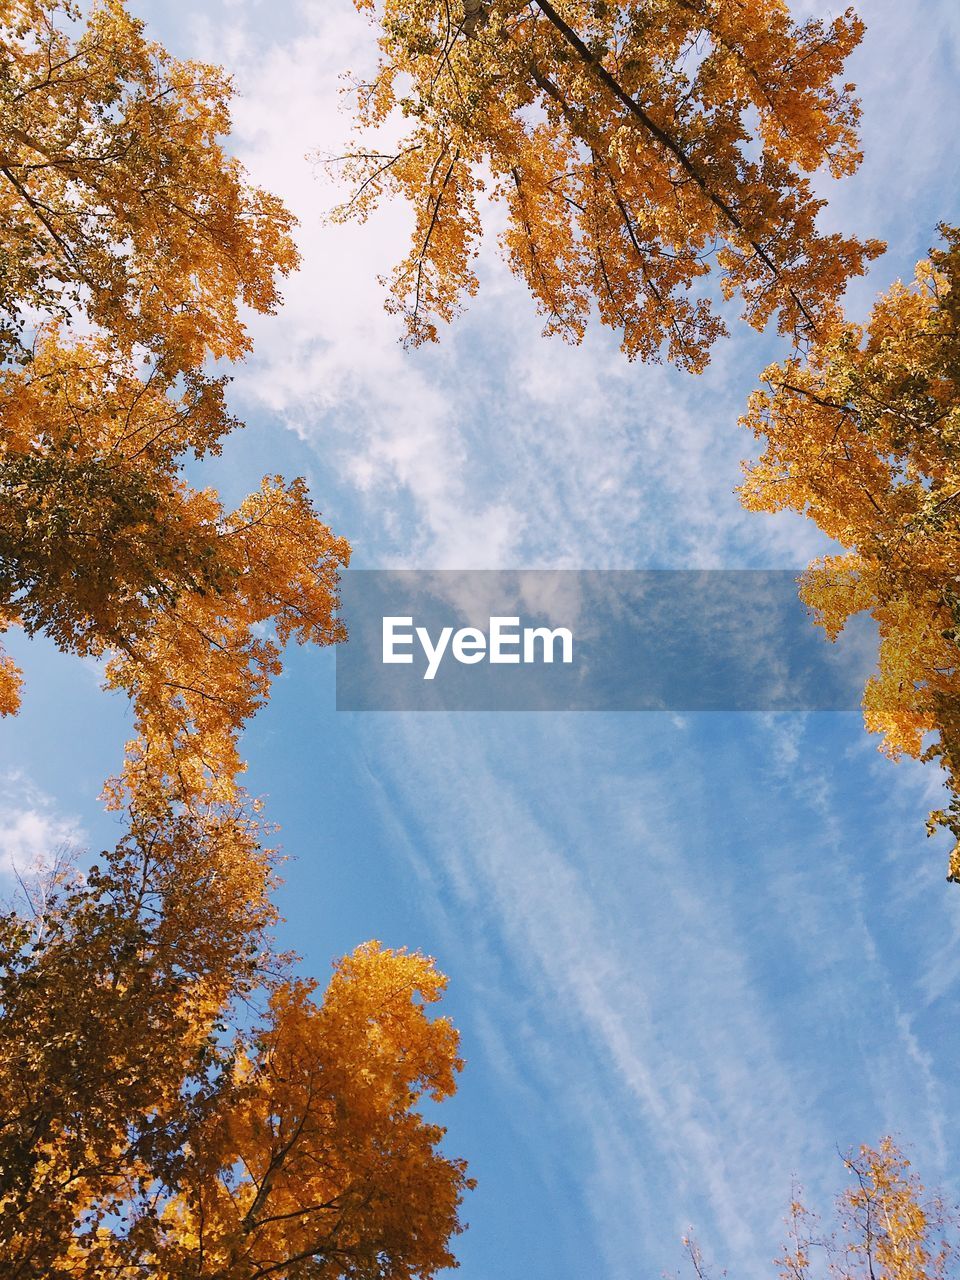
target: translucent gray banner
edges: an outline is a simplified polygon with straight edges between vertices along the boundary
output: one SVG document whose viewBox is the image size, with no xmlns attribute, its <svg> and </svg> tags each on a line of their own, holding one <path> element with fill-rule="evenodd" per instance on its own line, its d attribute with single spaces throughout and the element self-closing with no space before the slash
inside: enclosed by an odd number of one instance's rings
<svg viewBox="0 0 960 1280">
<path fill-rule="evenodd" d="M 350 638 L 336 649 L 336 703 L 338 710 L 570 711 L 853 710 L 859 706 L 865 680 L 875 669 L 876 636 L 870 619 L 855 619 L 836 643 L 829 642 L 798 598 L 798 572 L 749 570 L 553 571 L 406 571 L 350 570 L 342 578 L 342 612 Z"/>
</svg>

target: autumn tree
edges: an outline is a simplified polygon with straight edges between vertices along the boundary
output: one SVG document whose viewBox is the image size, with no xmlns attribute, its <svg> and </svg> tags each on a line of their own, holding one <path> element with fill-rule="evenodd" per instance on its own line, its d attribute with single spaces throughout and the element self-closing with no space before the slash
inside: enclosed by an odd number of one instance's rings
<svg viewBox="0 0 960 1280">
<path fill-rule="evenodd" d="M 337 573 L 349 550 L 316 516 L 303 482 L 270 477 L 233 513 L 224 509 L 214 489 L 194 490 L 183 475 L 185 459 L 216 455 L 236 423 L 225 406 L 225 379 L 211 371 L 211 361 L 241 359 L 251 346 L 240 309 L 272 312 L 279 303 L 278 279 L 297 265 L 291 216 L 277 198 L 255 187 L 220 142 L 229 129 L 230 80 L 219 68 L 173 59 L 116 0 L 95 4 L 85 20 L 71 0 L 17 0 L 5 8 L 0 35 L 0 244 L 4 265 L 0 310 L 0 624 L 44 633 L 65 650 L 106 659 L 106 682 L 132 696 L 136 732 L 122 779 L 110 788 L 114 803 L 131 805 L 138 820 L 166 821 L 179 805 L 221 827 L 242 799 L 236 741 L 245 720 L 262 704 L 287 639 L 328 643 L 343 635 L 335 615 Z M 0 659 L 0 712 L 16 710 L 19 675 L 9 659 Z"/>
<path fill-rule="evenodd" d="M 956 1247 L 951 1238 L 959 1226 L 955 1210 L 951 1213 L 939 1196 L 929 1195 L 899 1146 L 887 1136 L 874 1149 L 866 1145 L 842 1158 L 850 1181 L 837 1200 L 833 1220 L 824 1223 L 801 1202 L 797 1191 L 786 1215 L 788 1239 L 775 1263 L 780 1280 L 809 1280 L 828 1273 L 837 1280 L 948 1280 L 958 1274 Z M 709 1280 L 711 1273 L 695 1240 L 684 1240 L 691 1271 L 698 1280 Z"/>
<path fill-rule="evenodd" d="M 0 190 L 0 228 L 4 267 L 0 308 L 5 361 L 29 362 L 34 313 L 73 322 L 81 315 L 111 336 L 115 348 L 128 354 L 137 344 L 150 354 L 164 376 L 199 368 L 206 356 L 237 358 L 249 351 L 250 341 L 239 318 L 240 304 L 268 313 L 279 303 L 275 273 L 287 274 L 298 261 L 290 232 L 294 220 L 278 198 L 251 185 L 238 161 L 225 153 L 218 139 L 230 132 L 230 80 L 219 67 L 174 59 L 117 0 L 99 0 L 86 18 L 75 0 L 6 0 L 0 30 Z"/>
<path fill-rule="evenodd" d="M 806 1280 L 816 1273 L 814 1258 L 818 1252 L 826 1255 L 836 1280 L 946 1280 L 956 1273 L 956 1252 L 948 1234 L 957 1227 L 940 1198 L 928 1195 L 908 1160 L 893 1140 L 886 1137 L 877 1148 L 863 1147 L 843 1159 L 851 1181 L 837 1201 L 836 1231 L 824 1234 L 817 1221 L 799 1202 L 792 1203 L 789 1219 L 790 1241 L 778 1261 L 782 1280 Z"/>
<path fill-rule="evenodd" d="M 457 1210 L 469 1183 L 462 1163 L 441 1153 L 442 1129 L 422 1116 L 419 1101 L 452 1094 L 459 1063 L 456 1033 L 447 1020 L 426 1015 L 446 984 L 429 959 L 367 944 L 341 962 L 321 1000 L 314 984 L 278 974 L 266 1005 L 238 1023 L 236 1003 L 260 992 L 269 915 L 250 891 L 241 915 L 222 871 L 224 852 L 208 829 L 183 823 L 164 831 L 136 829 L 81 880 L 61 869 L 33 911 L 0 915 L 0 1256 L 9 1280 L 46 1280 L 58 1276 L 150 1275 L 162 1280 L 253 1280 L 270 1275 L 368 1280 L 430 1276 L 453 1263 L 448 1240 L 461 1229 Z M 234 849 L 248 878 L 270 876 L 269 864 L 247 833 L 246 846 Z"/>
<path fill-rule="evenodd" d="M 263 886 L 270 870 L 250 828 L 234 822 L 222 830 L 184 818 L 164 825 L 134 823 L 126 838 L 80 877 L 66 861 L 25 883 L 27 907 L 5 912 L 0 919 L 0 1251 L 5 1276 L 55 1276 L 84 1251 L 84 1239 L 101 1212 L 119 1212 L 119 1204 L 159 1160 L 171 1158 L 195 1108 L 202 1106 L 208 1074 L 222 1062 L 215 1028 L 234 1002 L 260 986 L 268 924 L 272 923 Z M 238 877 L 223 874 L 231 858 L 247 882 L 247 893 L 238 893 Z"/>
<path fill-rule="evenodd" d="M 271 940 L 273 867 L 257 808 L 240 787 L 239 732 L 265 699 L 288 640 L 326 644 L 343 637 L 336 615 L 338 574 L 349 548 L 318 519 L 303 481 L 271 476 L 233 511 L 185 479 L 186 459 L 215 456 L 235 422 L 225 406 L 225 382 L 211 362 L 240 360 L 251 347 L 241 309 L 270 313 L 279 304 L 278 279 L 297 265 L 290 214 L 276 198 L 254 187 L 220 141 L 229 131 L 230 80 L 218 68 L 173 59 L 116 0 L 102 0 L 86 12 L 69 0 L 7 0 L 0 23 L 0 632 L 16 624 L 72 653 L 103 659 L 107 685 L 130 694 L 136 727 L 121 775 L 108 784 L 107 799 L 126 816 L 127 834 L 83 876 L 59 869 L 30 906 L 0 916 L 0 1252 L 3 1274 L 22 1280 L 121 1274 L 249 1280 L 262 1276 L 427 1277 L 448 1264 L 466 1173 L 438 1150 L 442 1131 L 421 1116 L 419 1099 L 451 1094 L 459 1064 L 456 1033 L 446 1020 L 426 1017 L 445 982 L 428 959 L 369 945 L 341 963 L 325 996 L 298 980 Z M 20 672 L 0 653 L 0 714 L 17 710 Z"/>
<path fill-rule="evenodd" d="M 887 752 L 943 761 L 950 795 L 948 808 L 931 816 L 931 829 L 945 824 L 956 840 L 949 866 L 949 879 L 960 880 L 960 596 L 957 578 L 960 554 L 960 230 L 944 227 L 945 244 L 918 265 L 913 285 L 896 284 L 877 301 L 865 330 L 848 322 L 812 349 L 808 360 L 793 359 L 766 369 L 763 388 L 753 395 L 745 421 L 765 446 L 760 459 L 749 467 L 741 495 L 748 508 L 769 511 L 791 509 L 806 514 L 844 550 L 814 563 L 803 577 L 802 594 L 830 636 L 835 638 L 851 615 L 868 610 L 879 628 L 879 670 L 867 685 L 864 702 L 867 725 L 881 734 Z"/>
<path fill-rule="evenodd" d="M 240 307 L 270 313 L 278 304 L 277 278 L 297 265 L 290 215 L 277 198 L 253 186 L 219 141 L 229 130 L 230 81 L 219 68 L 173 59 L 116 0 L 95 4 L 85 23 L 71 0 L 16 0 L 5 7 L 0 36 L 0 236 L 4 265 L 0 305 L 0 621 L 46 633 L 64 649 L 111 658 L 107 681 L 133 695 L 141 740 L 134 758 L 175 749 L 188 793 L 199 777 L 232 779 L 240 768 L 232 745 L 243 721 L 262 700 L 285 639 L 330 642 L 341 634 L 334 618 L 336 571 L 349 550 L 316 517 L 303 484 L 272 477 L 234 513 L 224 511 L 213 490 L 194 491 L 183 478 L 184 458 L 216 454 L 235 423 L 224 405 L 224 379 L 208 372 L 211 359 L 239 360 L 250 347 Z M 15 706 L 17 674 L 7 659 L 0 670 L 0 710 Z"/>
<path fill-rule="evenodd" d="M 546 331 L 579 342 L 592 304 L 604 323 L 620 331 L 627 355 L 655 360 L 664 346 L 670 361 L 699 372 L 724 327 L 708 291 L 694 292 L 714 271 L 724 297 L 740 296 L 746 321 L 761 330 L 772 317 L 795 342 L 805 342 L 837 315 L 840 292 L 883 246 L 817 228 L 824 201 L 813 193 L 809 175 L 823 168 L 839 178 L 858 166 L 858 103 L 843 76 L 845 60 L 861 39 L 864 25 L 850 9 L 832 21 L 794 21 L 784 0 L 557 0 L 354 0 L 377 28 L 381 58 L 374 77 L 354 86 L 358 126 L 381 126 L 396 114 L 407 126 L 397 147 L 360 144 L 330 162 L 354 184 L 353 194 L 334 216 L 364 218 L 385 193 L 408 199 L 416 216 L 411 249 L 389 282 L 388 309 L 403 314 L 411 343 L 435 338 L 437 322 L 450 320 L 478 285 L 471 263 L 481 231 L 481 200 L 501 204 L 506 223 L 500 242 L 511 269 L 525 281 L 546 321 Z"/>
<path fill-rule="evenodd" d="M 456 1266 L 448 1241 L 461 1230 L 457 1208 L 470 1185 L 463 1162 L 445 1157 L 437 1147 L 445 1132 L 416 1109 L 424 1096 L 438 1102 L 453 1093 L 459 1062 L 457 1034 L 447 1019 L 427 1017 L 427 1007 L 439 998 L 447 981 L 421 956 L 385 950 L 370 942 L 341 962 L 321 1003 L 314 1000 L 314 983 L 285 983 L 274 993 L 264 1027 L 235 1051 L 232 1071 L 192 1142 L 176 1194 L 166 1205 L 149 1255 L 152 1273 L 169 1280 L 185 1275 L 258 1278 L 279 1273 L 329 1280 L 345 1275 L 362 1280 L 432 1276 L 440 1268 Z"/>
</svg>

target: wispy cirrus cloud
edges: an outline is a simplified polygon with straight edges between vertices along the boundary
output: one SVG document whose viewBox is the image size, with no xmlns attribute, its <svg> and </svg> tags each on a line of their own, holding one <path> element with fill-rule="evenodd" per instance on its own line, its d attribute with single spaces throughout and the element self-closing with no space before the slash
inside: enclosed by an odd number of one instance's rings
<svg viewBox="0 0 960 1280">
<path fill-rule="evenodd" d="M 830 756 L 810 726 L 798 732 L 796 755 L 776 751 L 784 726 L 758 719 L 740 739 L 733 724 L 717 737 L 727 760 L 720 782 L 705 765 L 703 733 L 643 716 L 597 727 L 592 716 L 532 722 L 493 716 L 481 723 L 428 717 L 397 726 L 382 717 L 365 737 L 390 809 L 410 857 L 446 923 L 460 983 L 477 974 L 482 1039 L 518 1101 L 518 1124 L 532 1135 L 554 1132 L 540 1161 L 562 1149 L 565 1169 L 574 1167 L 604 1275 L 627 1277 L 673 1265 L 682 1233 L 691 1223 L 714 1259 L 753 1274 L 778 1248 L 793 1174 L 802 1173 L 814 1203 L 826 1208 L 841 1174 L 835 1148 L 901 1128 L 922 1147 L 933 1177 L 947 1171 L 954 1124 L 945 1117 L 945 1060 L 907 1012 L 916 995 L 886 934 L 883 895 L 913 871 L 906 856 L 873 887 L 860 849 L 848 847 L 841 782 L 831 779 Z M 909 938 L 930 909 L 927 902 L 888 907 Z M 877 837 L 873 817 L 866 815 L 864 837 Z M 416 796 L 403 783 L 412 773 L 420 780 Z"/>
</svg>

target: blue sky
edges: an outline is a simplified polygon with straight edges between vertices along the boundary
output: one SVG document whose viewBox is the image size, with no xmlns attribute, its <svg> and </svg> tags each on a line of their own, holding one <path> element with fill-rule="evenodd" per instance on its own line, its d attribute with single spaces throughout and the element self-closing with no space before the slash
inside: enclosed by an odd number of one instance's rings
<svg viewBox="0 0 960 1280">
<path fill-rule="evenodd" d="M 959 1044 L 960 892 L 944 884 L 945 842 L 925 840 L 922 819 L 937 797 L 937 778 L 918 766 L 885 762 L 855 715 L 337 714 L 331 653 L 295 650 L 267 708 L 245 737 L 250 789 L 266 796 L 287 856 L 283 938 L 315 973 L 368 936 L 434 953 L 451 980 L 448 1008 L 462 1030 L 467 1067 L 458 1097 L 445 1108 L 450 1150 L 467 1156 L 479 1181 L 459 1248 L 464 1280 L 624 1280 L 682 1269 L 681 1235 L 691 1227 L 709 1257 L 735 1275 L 758 1275 L 777 1251 L 794 1175 L 821 1211 L 844 1180 L 835 1148 L 899 1132 L 928 1182 L 960 1189 L 953 1082 Z M 737 328 L 702 378 L 626 363 L 611 336 L 594 329 L 579 350 L 541 338 L 531 303 L 489 250 L 481 260 L 482 294 L 436 349 L 404 354 L 375 279 L 397 256 L 409 221 L 403 208 L 388 208 L 365 228 L 324 226 L 336 194 L 304 158 L 312 148 L 334 149 L 348 128 L 337 107 L 338 72 L 370 62 L 371 37 L 346 0 L 309 4 L 200 0 L 189 7 L 143 6 L 158 34 L 182 53 L 223 61 L 238 73 L 237 149 L 259 181 L 284 195 L 300 217 L 304 265 L 279 316 L 254 323 L 257 352 L 234 381 L 233 406 L 250 424 L 215 465 L 228 499 L 252 489 L 265 470 L 305 474 L 327 519 L 353 542 L 359 567 L 799 567 L 823 547 L 813 528 L 797 518 L 747 515 L 732 492 L 750 442 L 735 421 L 756 372 L 777 353 L 776 341 Z M 890 251 L 850 296 L 855 314 L 926 250 L 938 219 L 956 216 L 960 12 L 950 0 L 863 0 L 868 33 L 852 67 L 863 97 L 866 161 L 857 177 L 831 189 L 831 223 L 890 240 Z M 116 764 L 130 719 L 122 701 L 100 693 L 95 667 L 19 641 L 29 683 L 23 715 L 0 736 L 0 823 L 8 862 L 63 839 L 94 850 L 116 834 L 93 797 Z"/>
</svg>

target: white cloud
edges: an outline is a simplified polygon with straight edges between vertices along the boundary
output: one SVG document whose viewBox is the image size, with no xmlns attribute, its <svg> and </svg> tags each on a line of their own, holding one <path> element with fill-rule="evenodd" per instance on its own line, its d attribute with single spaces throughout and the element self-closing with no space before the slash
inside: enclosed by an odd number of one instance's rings
<svg viewBox="0 0 960 1280">
<path fill-rule="evenodd" d="M 467 316 L 442 334 L 441 345 L 411 355 L 400 348 L 398 320 L 385 314 L 378 275 L 389 270 L 406 245 L 410 214 L 399 204 L 388 205 L 362 226 L 324 226 L 323 215 L 345 193 L 305 158 L 316 149 L 333 150 L 350 132 L 340 93 L 342 70 L 371 65 L 374 36 L 347 0 L 323 6 L 304 5 L 299 33 L 281 41 L 244 24 L 238 12 L 226 33 L 197 32 L 200 48 L 213 45 L 235 70 L 241 93 L 235 112 L 237 146 L 257 181 L 280 193 L 299 217 L 303 268 L 288 284 L 282 314 L 254 322 L 257 354 L 238 375 L 237 390 L 247 412 L 265 411 L 286 423 L 317 450 L 323 488 L 343 489 L 360 504 L 360 554 L 364 562 L 428 567 L 714 565 L 737 563 L 798 564 L 822 545 L 812 527 L 796 519 L 768 520 L 742 513 L 733 492 L 749 439 L 735 427 L 752 371 L 760 369 L 771 352 L 763 340 L 745 331 L 717 351 L 712 370 L 702 379 L 624 361 L 613 336 L 595 325 L 581 349 L 543 339 L 531 302 L 500 261 L 490 236 L 481 256 L 482 287 Z"/>
<path fill-rule="evenodd" d="M 490 237 L 479 262 L 483 285 L 466 318 L 442 334 L 442 345 L 410 356 L 398 347 L 399 322 L 384 313 L 378 275 L 389 270 L 406 246 L 410 214 L 401 204 L 388 205 L 362 226 L 326 226 L 322 217 L 345 193 L 306 159 L 315 150 L 334 151 L 350 134 L 350 119 L 342 109 L 342 72 L 369 70 L 375 57 L 375 33 L 349 0 L 274 7 L 258 0 L 222 7 L 212 1 L 190 19 L 190 46 L 223 60 L 234 70 L 241 95 L 235 110 L 236 141 L 256 180 L 281 194 L 301 220 L 302 271 L 288 282 L 281 315 L 254 321 L 257 355 L 239 375 L 237 389 L 246 410 L 279 417 L 313 446 L 319 459 L 322 505 L 329 510 L 331 489 L 359 505 L 355 533 L 359 563 L 432 567 L 691 565 L 798 566 L 825 546 L 811 524 L 793 516 L 767 517 L 743 513 L 732 492 L 752 443 L 735 425 L 750 384 L 778 346 L 735 325 L 735 338 L 717 348 L 713 367 L 702 380 L 626 363 L 610 335 L 594 327 L 582 349 L 544 340 L 523 287 L 503 268 Z M 923 17 L 895 0 L 864 0 L 859 7 L 869 29 L 851 64 L 863 100 L 866 161 L 854 180 L 823 182 L 828 225 L 891 239 L 891 253 L 850 290 L 853 312 L 863 315 L 877 289 L 909 268 L 931 239 L 952 166 L 960 18 L 946 0 L 938 0 Z M 800 0 L 798 16 L 825 15 L 818 0 Z"/>
<path fill-rule="evenodd" d="M 25 875 L 52 861 L 59 852 L 65 849 L 75 849 L 84 843 L 85 835 L 78 819 L 57 812 L 53 800 L 37 789 L 21 772 L 13 771 L 0 776 L 0 877 L 11 880 L 16 874 Z"/>
</svg>

